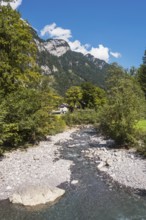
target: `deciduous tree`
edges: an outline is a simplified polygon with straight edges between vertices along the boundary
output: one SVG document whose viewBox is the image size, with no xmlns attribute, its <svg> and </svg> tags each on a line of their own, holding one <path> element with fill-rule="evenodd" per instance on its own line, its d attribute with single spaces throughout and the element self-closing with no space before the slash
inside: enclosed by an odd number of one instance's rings
<svg viewBox="0 0 146 220">
<path fill-rule="evenodd" d="M 85 108 L 91 108 L 91 109 L 93 108 L 97 110 L 100 107 L 105 103 L 106 99 L 106 95 L 104 90 L 96 86 L 89 82 L 88 82 L 81 84 L 82 93 L 83 95 L 81 103 L 82 103 L 82 107 Z"/>
<path fill-rule="evenodd" d="M 4 91 L 5 94 L 15 90 L 20 86 L 24 86 L 28 87 L 34 81 L 38 79 L 39 75 L 37 71 L 36 56 L 36 47 L 34 42 L 32 36 L 29 25 L 25 21 L 21 19 L 20 14 L 14 10 L 9 6 L 0 6 L 0 86 Z"/>
<path fill-rule="evenodd" d="M 113 82 L 109 87 L 108 85 L 108 92 L 107 90 L 108 99 L 107 103 L 105 105 L 102 110 L 101 119 L 101 128 L 104 133 L 105 134 L 109 137 L 115 139 L 116 143 L 121 144 L 134 143 L 136 140 L 136 129 L 135 125 L 140 118 L 141 120 L 142 114 L 144 111 L 144 96 L 142 91 L 139 85 L 134 79 L 129 76 L 126 76 L 122 78 L 112 78 L 108 81 Z"/>
<path fill-rule="evenodd" d="M 66 100 L 69 105 L 71 112 L 73 112 L 75 108 L 81 106 L 82 94 L 82 92 L 81 87 L 77 86 L 73 86 L 69 88 L 66 93 Z"/>
</svg>

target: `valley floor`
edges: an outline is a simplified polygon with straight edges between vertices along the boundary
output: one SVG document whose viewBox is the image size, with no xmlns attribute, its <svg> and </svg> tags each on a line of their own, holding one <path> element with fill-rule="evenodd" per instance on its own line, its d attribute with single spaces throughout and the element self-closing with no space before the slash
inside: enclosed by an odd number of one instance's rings
<svg viewBox="0 0 146 220">
<path fill-rule="evenodd" d="M 71 134 L 78 131 L 78 128 L 75 128 L 64 132 L 50 137 L 50 140 L 41 142 L 38 146 L 31 147 L 25 151 L 18 150 L 10 153 L 6 153 L 4 157 L 0 161 L 0 201 L 9 198 L 12 194 L 25 186 L 26 187 L 38 185 L 52 187 L 57 186 L 64 182 L 70 182 L 71 174 L 70 166 L 74 163 L 69 160 L 61 159 L 59 150 L 62 148 L 62 143 L 67 141 L 72 138 Z M 129 150 L 121 149 L 123 150 L 113 149 L 110 147 L 111 141 L 106 141 L 101 136 L 96 134 L 93 127 L 87 126 L 88 132 L 85 134 L 88 135 L 88 144 L 89 148 L 85 150 L 82 150 L 81 154 L 83 157 L 87 157 L 90 161 L 94 162 L 94 165 L 97 166 L 97 172 L 101 171 L 109 175 L 113 180 L 118 182 L 123 185 L 137 189 L 146 189 L 146 161 L 136 154 L 134 150 Z M 85 140 L 84 139 L 84 135 L 81 135 L 81 141 Z M 95 134 L 95 135 L 91 135 L 91 132 Z"/>
</svg>

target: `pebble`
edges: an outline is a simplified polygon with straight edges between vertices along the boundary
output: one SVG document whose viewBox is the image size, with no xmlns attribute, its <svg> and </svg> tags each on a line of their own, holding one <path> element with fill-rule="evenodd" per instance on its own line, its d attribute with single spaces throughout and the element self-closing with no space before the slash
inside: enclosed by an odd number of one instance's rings
<svg viewBox="0 0 146 220">
<path fill-rule="evenodd" d="M 97 147 L 99 148 L 94 148 L 90 149 L 89 155 L 94 155 L 93 161 L 94 161 L 96 165 L 96 161 L 101 160 L 102 161 L 97 167 L 100 171 L 104 172 L 109 175 L 112 179 L 120 184 L 130 187 L 134 189 L 146 190 L 146 159 L 141 158 L 143 157 L 138 156 L 134 149 L 127 150 L 125 149 L 117 149 L 119 150 L 112 149 L 107 147 L 102 149 L 101 147 Z M 86 156 L 88 156 L 88 153 L 86 153 Z M 98 156 L 98 160 L 97 159 Z"/>
<path fill-rule="evenodd" d="M 53 136 L 49 140 L 40 142 L 40 144 L 31 148 L 26 151 L 22 151 L 18 150 L 10 153 L 6 153 L 5 157 L 0 161 L 0 200 L 6 199 L 16 192 L 18 188 L 20 188 L 29 184 L 33 185 L 38 184 L 48 184 L 48 186 L 53 187 L 57 186 L 64 182 L 70 182 L 71 174 L 70 166 L 74 165 L 72 161 L 59 158 L 60 154 L 58 150 L 62 148 L 57 142 L 63 143 L 64 140 L 71 140 L 70 135 L 74 132 L 78 130 L 75 128 Z M 137 155 L 134 150 L 118 149 L 118 150 L 110 148 L 108 140 L 107 141 L 101 136 L 90 136 L 90 132 L 85 135 L 86 139 L 88 137 L 88 143 L 89 147 L 91 142 L 95 147 L 89 148 L 85 150 L 82 150 L 82 156 L 86 158 L 88 157 L 90 161 L 94 162 L 97 168 L 109 175 L 114 181 L 119 182 L 120 185 L 124 185 L 136 189 L 142 189 L 146 190 L 146 160 Z M 77 180 L 72 180 L 71 184 L 78 184 Z M 82 163 L 88 164 L 87 159 Z M 83 134 L 81 139 L 86 140 Z M 89 130 L 93 130 L 91 127 Z M 75 155 L 76 158 L 79 155 Z M 58 159 L 55 161 L 56 157 Z M 73 145 L 70 146 L 74 147 Z"/>
<path fill-rule="evenodd" d="M 72 180 L 71 183 L 73 185 L 75 185 L 79 183 L 79 181 L 77 180 Z"/>
<path fill-rule="evenodd" d="M 0 162 L 0 201 L 8 198 L 18 190 L 28 185 L 38 185 L 42 184 L 46 185 L 50 187 L 55 187 L 59 185 L 64 182 L 70 182 L 71 174 L 70 166 L 74 164 L 72 161 L 58 158 L 60 159 L 55 162 L 56 157 L 60 154 L 56 153 L 62 146 L 55 145 L 58 141 L 62 141 L 70 139 L 70 135 L 78 129 L 74 128 L 59 134 L 53 136 L 46 141 L 39 142 L 39 145 L 29 148 L 25 151 L 17 150 L 12 152 L 6 153 L 4 158 Z M 11 182 L 11 186 L 9 185 Z"/>
</svg>

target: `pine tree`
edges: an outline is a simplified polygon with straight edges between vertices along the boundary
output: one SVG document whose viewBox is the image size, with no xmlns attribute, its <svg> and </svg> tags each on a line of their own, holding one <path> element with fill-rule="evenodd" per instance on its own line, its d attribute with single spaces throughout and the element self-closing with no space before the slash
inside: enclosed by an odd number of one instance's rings
<svg viewBox="0 0 146 220">
<path fill-rule="evenodd" d="M 143 58 L 143 64 L 146 65 L 146 50 L 145 50 Z"/>
<path fill-rule="evenodd" d="M 141 88 L 143 91 L 145 95 L 146 98 L 146 50 L 145 50 L 143 58 L 143 63 L 138 70 L 137 78 L 140 84 Z"/>
<path fill-rule="evenodd" d="M 145 95 L 146 98 L 146 64 L 143 64 L 143 66 L 142 64 L 138 70 L 138 74 L 137 77 L 140 84 L 141 88 L 143 91 Z"/>
</svg>

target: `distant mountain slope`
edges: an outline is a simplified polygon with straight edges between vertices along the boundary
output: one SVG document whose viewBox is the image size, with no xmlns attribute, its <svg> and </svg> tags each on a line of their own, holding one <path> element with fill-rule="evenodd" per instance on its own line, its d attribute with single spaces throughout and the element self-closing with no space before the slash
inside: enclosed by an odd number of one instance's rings
<svg viewBox="0 0 146 220">
<path fill-rule="evenodd" d="M 45 41 L 39 38 L 34 30 L 33 29 L 33 33 L 36 44 L 38 48 L 38 63 L 41 68 L 42 72 L 42 74 L 48 75 L 50 77 L 54 79 L 52 85 L 60 94 L 64 94 L 69 87 L 75 85 L 79 85 L 83 82 L 84 82 L 88 81 L 103 88 L 105 79 L 108 69 L 110 65 L 105 62 L 105 61 L 98 59 L 91 55 L 90 54 L 84 55 L 82 53 L 78 53 L 71 50 L 67 42 L 61 39 L 50 39 Z"/>
</svg>

